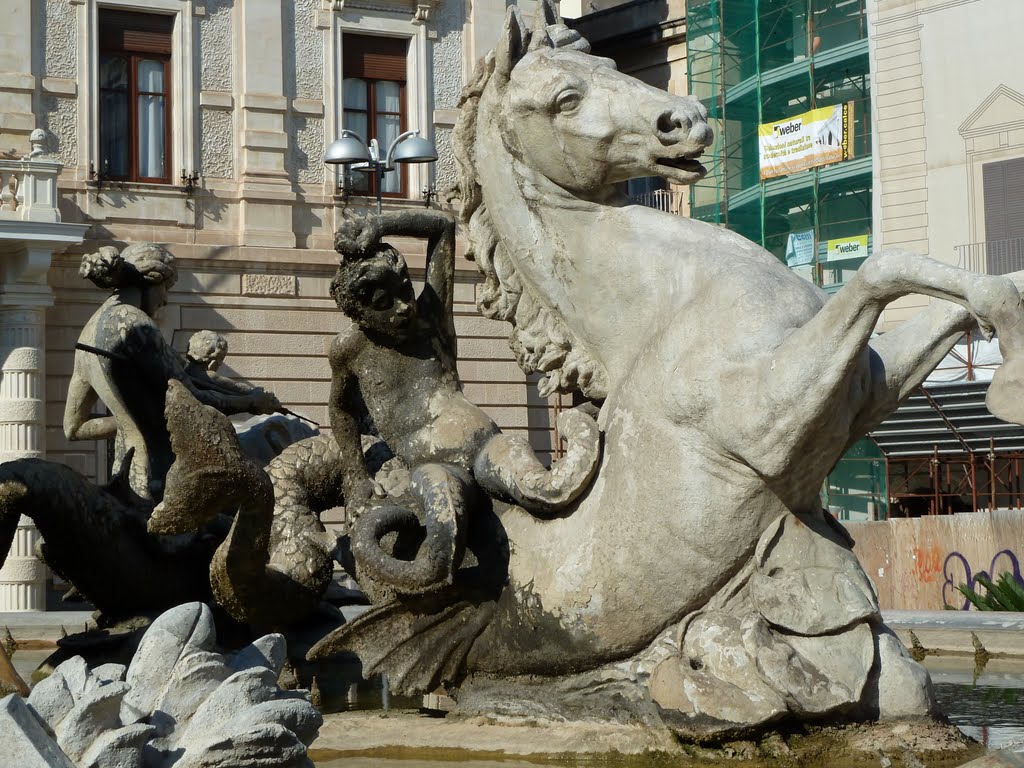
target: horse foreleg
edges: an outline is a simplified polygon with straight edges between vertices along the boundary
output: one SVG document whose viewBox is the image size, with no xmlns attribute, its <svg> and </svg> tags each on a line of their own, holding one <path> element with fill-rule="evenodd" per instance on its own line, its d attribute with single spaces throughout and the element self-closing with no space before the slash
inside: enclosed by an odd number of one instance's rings
<svg viewBox="0 0 1024 768">
<path fill-rule="evenodd" d="M 899 403 L 911 394 L 940 362 L 963 334 L 977 326 L 976 320 L 966 308 L 946 301 L 934 303 L 897 327 L 869 341 L 871 376 L 871 395 L 857 414 L 851 430 L 851 444 L 875 427 L 898 407 Z"/>
<path fill-rule="evenodd" d="M 984 331 L 998 333 L 1005 360 L 1011 360 L 1024 343 L 1020 295 L 1011 279 L 972 273 L 914 254 L 888 250 L 869 257 L 851 281 L 759 364 L 758 381 L 764 412 L 773 415 L 771 426 L 747 437 L 757 441 L 757 470 L 767 477 L 782 477 L 795 460 L 807 469 L 808 477 L 826 472 L 838 456 L 820 447 L 826 442 L 841 448 L 863 433 L 863 429 L 895 407 L 911 382 L 920 381 L 975 318 Z M 896 298 L 913 293 L 924 294 L 959 304 L 964 310 L 938 305 L 888 340 L 867 345 L 882 309 Z M 994 404 L 990 388 L 989 408 L 1005 419 L 1007 404 L 1020 408 L 1024 398 L 1012 395 Z M 848 412 L 847 420 L 837 417 L 836 409 L 842 405 Z M 911 343 L 911 334 L 924 333 L 924 341 Z"/>
<path fill-rule="evenodd" d="M 882 291 L 894 292 L 898 295 L 920 293 L 955 302 L 967 308 L 987 335 L 997 334 L 1004 363 L 995 373 L 986 397 L 986 405 L 992 414 L 1006 421 L 1024 423 L 1024 325 L 1020 294 L 1014 281 L 1005 277 L 972 273 L 911 254 L 896 252 L 882 254 L 868 275 Z"/>
<path fill-rule="evenodd" d="M 932 304 L 904 323 L 869 342 L 872 384 L 870 397 L 858 414 L 852 430 L 854 436 L 851 443 L 878 425 L 916 388 L 939 363 L 964 333 L 978 326 L 977 319 L 968 308 L 948 301 L 941 301 Z M 1011 281 L 1019 290 L 1024 289 L 1024 271 L 1001 276 L 997 279 Z"/>
</svg>

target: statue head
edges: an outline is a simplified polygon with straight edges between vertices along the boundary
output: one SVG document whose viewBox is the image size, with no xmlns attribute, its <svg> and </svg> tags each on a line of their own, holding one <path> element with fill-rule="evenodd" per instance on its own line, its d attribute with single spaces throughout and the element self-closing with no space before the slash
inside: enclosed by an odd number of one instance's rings
<svg viewBox="0 0 1024 768">
<path fill-rule="evenodd" d="M 228 345 L 226 339 L 221 335 L 209 330 L 201 330 L 192 335 L 189 341 L 187 356 L 190 361 L 202 364 L 210 371 L 217 371 L 224 360 L 228 351 Z"/>
<path fill-rule="evenodd" d="M 97 252 L 83 255 L 79 272 L 82 277 L 88 279 L 100 288 L 110 289 L 117 293 L 133 288 L 141 289 L 141 308 L 152 317 L 167 301 L 167 292 L 177 279 L 177 272 L 173 255 L 163 247 L 154 243 L 143 242 L 130 245 L 119 252 L 114 246 L 102 246 Z"/>
<path fill-rule="evenodd" d="M 390 337 L 402 338 L 416 315 L 415 294 L 404 258 L 395 248 L 386 243 L 377 242 L 364 252 L 346 255 L 339 265 L 330 287 L 331 294 L 339 308 L 363 330 Z"/>
</svg>

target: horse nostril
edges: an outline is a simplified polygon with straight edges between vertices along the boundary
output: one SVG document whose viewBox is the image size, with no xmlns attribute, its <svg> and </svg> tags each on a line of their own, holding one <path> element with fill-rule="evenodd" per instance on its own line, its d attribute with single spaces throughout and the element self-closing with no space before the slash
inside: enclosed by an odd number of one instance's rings
<svg viewBox="0 0 1024 768">
<path fill-rule="evenodd" d="M 689 138 L 696 143 L 707 146 L 712 143 L 714 135 L 712 128 L 706 122 L 701 122 L 693 125 L 689 133 Z"/>
<path fill-rule="evenodd" d="M 659 134 L 671 134 L 685 128 L 689 128 L 689 122 L 680 117 L 676 111 L 665 111 L 658 117 L 657 124 L 657 130 Z"/>
</svg>

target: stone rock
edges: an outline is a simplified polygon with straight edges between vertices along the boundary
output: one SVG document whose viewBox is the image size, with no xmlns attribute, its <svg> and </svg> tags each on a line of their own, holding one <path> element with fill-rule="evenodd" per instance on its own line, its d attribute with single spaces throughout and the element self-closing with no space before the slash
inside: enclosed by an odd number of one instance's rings
<svg viewBox="0 0 1024 768">
<path fill-rule="evenodd" d="M 79 656 L 66 661 L 35 688 L 27 701 L 5 699 L 8 709 L 0 713 L 0 746 L 6 736 L 4 717 L 12 722 L 11 750 L 31 748 L 54 763 L 31 763 L 28 756 L 24 765 L 95 766 L 106 768 L 141 768 L 158 763 L 167 768 L 207 768 L 212 765 L 261 766 L 284 768 L 307 766 L 306 748 L 315 739 L 323 719 L 304 692 L 286 692 L 275 685 L 286 651 L 281 635 L 264 636 L 229 659 L 214 652 L 215 638 L 212 616 L 207 606 L 197 603 L 176 607 L 159 617 L 147 631 L 128 669 L 111 663 L 90 671 Z"/>
<path fill-rule="evenodd" d="M 179 662 L 198 651 L 203 651 L 215 645 L 216 633 L 210 611 L 197 602 L 172 608 L 156 620 L 146 633 L 128 669 L 126 679 L 130 691 L 125 697 L 120 716 L 125 723 L 134 723 L 154 712 L 168 688 L 172 686 L 172 675 Z"/>
<path fill-rule="evenodd" d="M 0 752 L 6 765 L 19 768 L 75 768 L 75 763 L 71 762 L 53 740 L 45 725 L 20 696 L 12 694 L 0 700 Z"/>
<path fill-rule="evenodd" d="M 869 694 L 868 705 L 872 710 L 877 708 L 878 717 L 884 720 L 928 715 L 936 712 L 936 704 L 930 677 L 924 667 L 912 659 L 906 648 L 891 630 L 883 626 L 877 626 L 874 631 L 879 668 L 876 674 L 876 688 Z"/>
</svg>

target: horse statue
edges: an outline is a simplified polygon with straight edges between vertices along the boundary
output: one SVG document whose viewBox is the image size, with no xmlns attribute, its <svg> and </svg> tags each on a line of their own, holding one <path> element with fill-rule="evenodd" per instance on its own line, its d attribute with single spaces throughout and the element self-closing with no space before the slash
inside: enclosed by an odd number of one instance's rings
<svg viewBox="0 0 1024 768">
<path fill-rule="evenodd" d="M 629 203 L 616 185 L 630 178 L 659 175 L 674 183 L 691 184 L 706 174 L 698 159 L 713 138 L 699 100 L 671 95 L 617 71 L 613 62 L 590 55 L 588 42 L 558 21 L 546 0 L 531 31 L 511 6 L 497 47 L 484 59 L 464 93 L 455 139 L 463 217 L 484 282 L 482 313 L 514 324 L 510 343 L 523 370 L 542 373 L 541 393 L 578 390 L 601 405 L 603 456 L 593 483 L 569 509 L 549 520 L 496 504 L 494 535 L 504 540 L 504 579 L 488 599 L 454 592 L 433 604 L 393 603 L 376 607 L 313 649 L 313 657 L 353 648 L 368 669 L 389 672 L 393 686 L 416 692 L 449 682 L 460 706 L 502 712 L 573 714 L 630 710 L 629 718 L 656 719 L 682 734 L 724 733 L 785 719 L 902 717 L 929 714 L 934 706 L 929 677 L 881 622 L 876 592 L 852 552 L 852 540 L 818 501 L 823 479 L 848 448 L 897 408 L 968 328 L 997 334 L 1006 362 L 994 378 L 987 403 L 995 415 L 1021 423 L 1021 298 L 1012 278 L 972 274 L 908 252 L 886 251 L 870 256 L 853 279 L 831 298 L 755 244 L 719 227 Z M 943 299 L 891 332 L 870 338 L 888 302 L 912 292 Z"/>
</svg>

